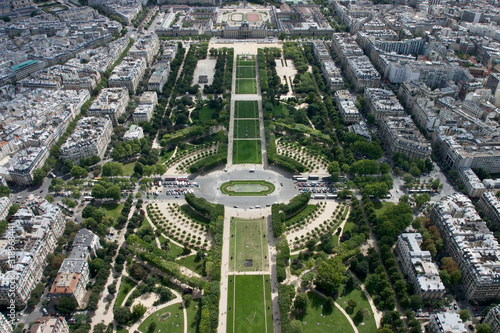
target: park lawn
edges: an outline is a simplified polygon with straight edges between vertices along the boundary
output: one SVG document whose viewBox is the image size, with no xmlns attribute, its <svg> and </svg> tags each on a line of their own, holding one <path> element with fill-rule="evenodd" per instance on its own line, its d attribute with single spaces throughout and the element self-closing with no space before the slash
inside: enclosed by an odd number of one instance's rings
<svg viewBox="0 0 500 333">
<path fill-rule="evenodd" d="M 230 267 L 235 271 L 261 271 L 267 268 L 266 263 L 268 263 L 268 254 L 266 226 L 264 218 L 256 219 L 242 219 L 233 217 L 231 220 L 230 231 L 231 229 L 230 258 Z M 252 267 L 245 267 L 245 260 L 252 260 Z"/>
<path fill-rule="evenodd" d="M 233 151 L 233 164 L 253 163 L 258 164 L 262 163 L 261 143 L 260 140 L 234 140 Z"/>
<path fill-rule="evenodd" d="M 227 332 L 243 333 L 248 332 L 273 333 L 272 309 L 270 289 L 270 280 L 269 275 L 241 275 L 231 276 L 230 274 L 228 287 Z"/>
<path fill-rule="evenodd" d="M 247 139 L 260 138 L 259 122 L 258 119 L 235 119 L 235 131 L 234 138 L 239 139 Z"/>
<path fill-rule="evenodd" d="M 183 248 L 174 244 L 171 240 L 164 237 L 160 235 L 158 238 L 160 242 L 161 243 L 166 240 L 169 242 L 170 248 L 170 252 L 174 254 L 176 258 L 183 250 Z"/>
<path fill-rule="evenodd" d="M 108 215 L 112 217 L 116 220 L 120 215 L 124 205 L 123 204 L 111 203 L 107 203 L 105 204 L 101 204 L 100 207 L 101 209 L 101 207 L 106 210 L 106 215 Z"/>
<path fill-rule="evenodd" d="M 134 167 L 136 162 L 130 162 L 132 163 L 124 164 L 123 166 L 124 172 L 124 176 L 130 176 L 134 174 Z"/>
<path fill-rule="evenodd" d="M 258 105 L 257 101 L 235 101 L 235 118 L 258 118 Z"/>
<path fill-rule="evenodd" d="M 386 211 L 389 207 L 394 205 L 394 203 L 390 202 L 374 202 L 375 212 L 376 216 L 378 217 Z"/>
<path fill-rule="evenodd" d="M 198 324 L 199 322 L 196 317 L 199 311 L 199 306 L 201 299 L 197 299 L 197 300 L 193 299 L 190 303 L 188 307 L 186 308 L 187 314 L 187 331 L 190 332 L 198 332 Z"/>
<path fill-rule="evenodd" d="M 306 294 L 309 298 L 309 306 L 306 315 L 298 317 L 297 318 L 302 324 L 302 332 L 307 333 L 315 332 L 313 333 L 333 332 L 352 333 L 354 332 L 347 318 L 336 308 L 335 308 L 331 314 L 327 314 L 321 315 L 323 311 L 323 304 L 327 301 L 311 291 Z"/>
<path fill-rule="evenodd" d="M 120 307 L 127 294 L 131 291 L 134 286 L 136 286 L 136 283 L 129 278 L 125 276 L 123 276 L 121 282 L 116 300 L 114 306 L 114 308 Z"/>
<path fill-rule="evenodd" d="M 243 55 L 238 55 L 237 58 L 237 66 L 255 66 L 255 56 L 253 55 L 245 55 L 245 58 L 243 58 Z"/>
<path fill-rule="evenodd" d="M 192 219 L 203 224 L 209 224 L 210 222 L 211 221 L 207 218 L 199 214 L 190 207 L 189 205 L 185 204 L 180 207 L 182 212 L 187 216 Z"/>
<path fill-rule="evenodd" d="M 177 303 L 159 310 L 155 312 L 143 321 L 139 327 L 139 331 L 146 333 L 151 322 L 156 322 L 156 327 L 155 332 L 162 332 L 181 333 L 184 331 L 184 327 L 183 312 L 181 307 L 181 303 Z M 165 313 L 169 312 L 170 316 L 161 321 L 163 314 L 167 314 Z"/>
<path fill-rule="evenodd" d="M 261 180 L 232 180 L 221 185 L 221 192 L 230 196 L 264 196 L 274 192 L 275 188 L 274 184 Z M 267 189 L 260 190 L 254 187 L 254 190 L 252 191 L 253 186 L 267 187 Z M 240 187 L 238 189 L 234 187 Z"/>
<path fill-rule="evenodd" d="M 344 290 L 342 287 L 338 294 L 342 296 L 337 299 L 337 303 L 344 308 L 351 318 L 357 327 L 360 333 L 369 333 L 374 332 L 377 330 L 375 321 L 374 316 L 369 303 L 366 297 L 361 289 L 354 288 L 353 290 Z M 359 321 L 355 319 L 356 313 L 360 308 L 366 308 L 370 312 L 371 316 L 370 320 L 365 320 Z M 352 312 L 349 308 L 348 301 L 352 299 L 355 300 L 358 304 Z M 342 293 L 347 292 L 347 295 Z M 361 325 L 362 322 L 365 325 Z"/>
<path fill-rule="evenodd" d="M 256 78 L 256 70 L 254 66 L 250 66 L 244 67 L 238 66 L 237 69 L 236 74 L 236 78 Z"/>
<path fill-rule="evenodd" d="M 257 92 L 257 86 L 256 79 L 236 79 L 236 94 L 256 94 Z"/>
<path fill-rule="evenodd" d="M 288 219 L 285 220 L 286 227 L 292 225 L 298 221 L 299 221 L 315 211 L 317 208 L 317 206 L 312 204 L 308 205 L 302 210 L 302 211 Z"/>
<path fill-rule="evenodd" d="M 123 327 L 121 326 L 117 326 L 116 333 L 129 333 L 129 331 Z"/>
<path fill-rule="evenodd" d="M 343 232 L 349 231 L 350 232 L 355 227 L 355 223 L 351 222 L 352 221 L 347 221 L 344 226 Z"/>
<path fill-rule="evenodd" d="M 213 119 L 212 117 L 213 115 L 216 111 L 216 109 L 212 108 L 207 105 L 203 106 L 199 111 L 199 120 L 202 122 L 208 122 L 212 120 Z"/>
<path fill-rule="evenodd" d="M 201 258 L 196 259 L 196 255 L 190 255 L 175 261 L 180 265 L 183 266 L 192 270 L 200 275 L 205 276 L 204 267 L 203 269 L 204 264 L 204 260 L 200 259 Z"/>
</svg>

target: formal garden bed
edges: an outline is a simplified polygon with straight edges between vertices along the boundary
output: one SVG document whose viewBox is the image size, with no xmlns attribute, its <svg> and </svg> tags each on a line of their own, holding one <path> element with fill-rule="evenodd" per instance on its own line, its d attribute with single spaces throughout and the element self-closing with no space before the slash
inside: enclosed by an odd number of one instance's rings
<svg viewBox="0 0 500 333">
<path fill-rule="evenodd" d="M 265 196 L 274 192 L 275 188 L 274 184 L 270 183 L 266 181 L 258 180 L 234 180 L 222 184 L 220 189 L 222 193 L 232 196 Z"/>
</svg>

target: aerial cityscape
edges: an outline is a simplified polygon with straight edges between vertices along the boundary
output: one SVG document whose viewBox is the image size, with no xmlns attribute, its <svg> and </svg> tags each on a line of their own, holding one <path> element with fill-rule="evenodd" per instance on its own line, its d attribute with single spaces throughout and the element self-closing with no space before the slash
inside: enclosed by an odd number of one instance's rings
<svg viewBox="0 0 500 333">
<path fill-rule="evenodd" d="M 390 0 L 4 0 L 0 2 L 0 333 L 196 333 L 225 332 L 288 333 L 330 332 L 365 333 L 415 332 L 500 333 L 500 1 Z"/>
</svg>

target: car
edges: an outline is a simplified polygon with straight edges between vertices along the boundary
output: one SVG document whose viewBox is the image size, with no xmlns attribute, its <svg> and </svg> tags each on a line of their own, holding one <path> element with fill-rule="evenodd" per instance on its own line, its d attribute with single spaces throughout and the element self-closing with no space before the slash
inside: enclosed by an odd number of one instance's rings
<svg viewBox="0 0 500 333">
<path fill-rule="evenodd" d="M 256 205 L 256 206 L 254 207 L 258 209 L 262 207 L 260 205 Z"/>
<path fill-rule="evenodd" d="M 477 308 L 473 308 L 473 311 L 478 311 L 480 309 L 476 307 Z"/>
<path fill-rule="evenodd" d="M 455 305 L 453 306 L 456 311 L 458 308 L 457 304 L 453 304 Z"/>
<path fill-rule="evenodd" d="M 40 193 L 43 193 L 44 190 L 42 190 L 44 189 L 40 190 Z"/>
<path fill-rule="evenodd" d="M 176 194 L 175 198 L 179 198 L 178 194 L 177 196 Z"/>
<path fill-rule="evenodd" d="M 452 310 L 453 306 L 454 305 L 450 305 L 449 308 L 449 310 Z"/>
<path fill-rule="evenodd" d="M 51 316 L 56 316 L 56 313 L 51 313 Z"/>
<path fill-rule="evenodd" d="M 238 208 L 238 206 L 236 205 L 234 205 L 234 208 Z"/>
<path fill-rule="evenodd" d="M 255 207 L 251 206 L 248 208 L 252 209 Z"/>
</svg>

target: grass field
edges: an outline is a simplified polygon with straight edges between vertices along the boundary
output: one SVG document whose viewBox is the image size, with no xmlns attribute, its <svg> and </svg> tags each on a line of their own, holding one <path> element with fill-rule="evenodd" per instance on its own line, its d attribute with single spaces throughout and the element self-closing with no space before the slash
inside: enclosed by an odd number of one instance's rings
<svg viewBox="0 0 500 333">
<path fill-rule="evenodd" d="M 234 134 L 234 139 L 249 139 L 260 138 L 259 121 L 256 119 L 235 119 Z"/>
<path fill-rule="evenodd" d="M 258 164 L 262 163 L 261 143 L 260 140 L 234 140 L 233 151 L 233 164 L 253 163 Z"/>
<path fill-rule="evenodd" d="M 136 162 L 132 162 L 132 163 L 125 164 L 123 165 L 124 171 L 124 176 L 130 176 L 134 174 L 134 167 Z"/>
<path fill-rule="evenodd" d="M 374 203 L 375 213 L 377 217 L 378 217 L 386 211 L 389 207 L 394 205 L 394 203 L 390 202 L 376 202 Z"/>
<path fill-rule="evenodd" d="M 257 180 L 234 180 L 222 184 L 221 188 L 221 192 L 228 195 L 233 196 L 263 196 L 267 195 L 271 193 L 275 190 L 275 186 L 271 183 L 265 181 Z"/>
<path fill-rule="evenodd" d="M 156 322 L 156 327 L 155 332 L 163 332 L 182 333 L 184 330 L 184 325 L 183 312 L 181 308 L 181 303 L 177 303 L 159 310 L 155 312 L 145 319 L 139 327 L 139 331 L 146 333 L 151 322 Z"/>
<path fill-rule="evenodd" d="M 210 107 L 207 105 L 204 106 L 204 107 L 199 110 L 199 120 L 202 122 L 208 122 L 213 119 L 212 118 L 213 114 L 217 111 L 215 109 Z"/>
<path fill-rule="evenodd" d="M 352 319 L 358 329 L 359 333 L 368 333 L 377 331 L 375 320 L 371 308 L 367 299 L 363 292 L 359 289 L 355 288 L 351 290 L 342 289 L 338 291 L 341 296 L 337 301 L 338 304 L 343 307 Z M 356 312 L 361 308 L 366 308 L 370 312 L 371 316 L 369 320 L 364 320 L 360 321 L 356 319 Z M 357 302 L 357 306 L 351 310 L 348 305 L 348 301 L 352 299 Z"/>
<path fill-rule="evenodd" d="M 306 217 L 317 209 L 317 206 L 315 205 L 309 204 L 311 205 L 307 205 L 302 211 L 288 219 L 285 220 L 286 227 L 292 225 Z"/>
<path fill-rule="evenodd" d="M 236 101 L 235 104 L 235 118 L 258 118 L 258 106 L 257 101 Z"/>
<path fill-rule="evenodd" d="M 243 58 L 243 55 L 238 55 L 237 58 L 237 65 L 240 66 L 255 66 L 255 56 L 253 55 L 246 55 L 246 58 Z"/>
<path fill-rule="evenodd" d="M 267 243 L 266 222 L 264 218 L 256 219 L 246 219 L 232 218 L 231 223 L 230 264 L 230 268 L 234 271 L 261 271 L 264 269 L 268 268 L 268 250 Z M 244 261 L 251 260 L 253 263 L 247 268 Z"/>
<path fill-rule="evenodd" d="M 101 209 L 101 207 L 106 210 L 106 215 L 108 215 L 112 217 L 116 220 L 120 215 L 124 205 L 122 204 L 111 203 L 109 204 L 101 204 L 100 207 Z"/>
<path fill-rule="evenodd" d="M 237 69 L 236 74 L 236 78 L 256 78 L 256 70 L 254 66 L 250 66 L 242 67 L 238 66 Z"/>
<path fill-rule="evenodd" d="M 309 307 L 306 315 L 298 317 L 296 318 L 302 322 L 302 332 L 307 333 L 339 332 L 346 333 L 352 333 L 354 332 L 347 318 L 336 308 L 335 308 L 331 314 L 323 313 L 323 304 L 327 301 L 314 293 L 310 292 L 306 294 L 309 298 Z"/>
<path fill-rule="evenodd" d="M 199 306 L 201 299 L 195 300 L 194 298 L 190 303 L 188 307 L 186 308 L 187 314 L 187 318 L 188 326 L 187 330 L 189 333 L 194 332 L 198 332 L 197 327 L 198 329 L 199 318 L 197 321 L 197 317 L 199 314 Z"/>
<path fill-rule="evenodd" d="M 227 332 L 231 332 L 235 333 L 246 332 L 273 333 L 272 310 L 270 288 L 270 279 L 268 275 L 238 275 L 236 276 L 229 276 L 227 320 Z"/>
<path fill-rule="evenodd" d="M 256 79 L 236 79 L 236 94 L 256 94 L 257 92 L 257 86 Z"/>
<path fill-rule="evenodd" d="M 205 276 L 205 273 L 203 268 L 204 264 L 204 260 L 200 259 L 201 258 L 196 259 L 196 255 L 190 255 L 176 261 L 179 265 L 186 267 L 194 271 L 200 275 Z"/>
<path fill-rule="evenodd" d="M 136 283 L 127 277 L 123 276 L 121 282 L 118 292 L 117 298 L 114 306 L 115 308 L 119 307 L 125 298 L 127 294 L 131 291 L 134 286 L 136 286 Z"/>
</svg>

